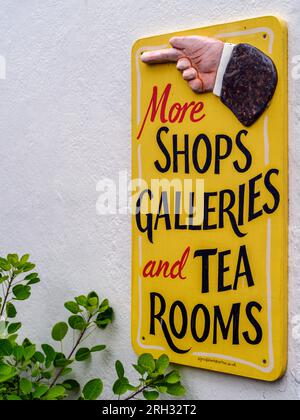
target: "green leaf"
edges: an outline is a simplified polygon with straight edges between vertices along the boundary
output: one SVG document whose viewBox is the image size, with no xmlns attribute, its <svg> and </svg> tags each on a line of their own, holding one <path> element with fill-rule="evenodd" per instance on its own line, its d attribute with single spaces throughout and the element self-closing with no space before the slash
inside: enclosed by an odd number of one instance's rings
<svg viewBox="0 0 300 420">
<path fill-rule="evenodd" d="M 50 380 L 52 376 L 50 372 L 48 371 L 44 371 L 46 372 L 42 372 L 43 379 L 44 378 L 48 380 Z"/>
<path fill-rule="evenodd" d="M 54 365 L 55 367 L 64 368 L 68 366 L 73 363 L 73 361 L 69 359 L 67 359 L 65 355 L 62 353 L 57 353 L 54 361 Z"/>
<path fill-rule="evenodd" d="M 91 353 L 89 349 L 87 348 L 80 348 L 76 353 L 75 357 L 76 361 L 80 362 L 83 361 L 84 361 L 91 357 L 90 356 Z"/>
<path fill-rule="evenodd" d="M 153 379 L 158 380 L 162 379 L 164 376 L 165 375 L 158 373 L 160 372 L 154 371 L 153 373 L 149 373 L 149 379 Z"/>
<path fill-rule="evenodd" d="M 36 361 L 35 356 L 35 354 L 32 360 L 35 361 L 35 365 L 34 366 L 32 369 L 31 374 L 32 378 L 35 378 L 40 375 L 41 371 L 40 366 L 40 362 Z M 44 357 L 43 354 L 42 356 Z"/>
<path fill-rule="evenodd" d="M 41 385 L 37 388 L 36 388 L 33 394 L 33 398 L 35 399 L 39 399 L 40 398 L 44 395 L 45 395 L 49 388 L 49 387 L 45 385 Z"/>
<path fill-rule="evenodd" d="M 169 357 L 166 355 L 164 354 L 159 357 L 159 358 L 156 362 L 156 370 L 161 374 L 163 374 L 165 372 L 169 365 Z"/>
<path fill-rule="evenodd" d="M 101 380 L 99 379 L 93 379 L 86 384 L 83 389 L 83 395 L 86 401 L 87 400 L 97 400 L 98 398 L 101 394 L 103 390 L 103 384 Z"/>
<path fill-rule="evenodd" d="M 99 298 L 96 292 L 92 292 L 88 294 L 87 299 L 87 309 L 90 311 L 88 312 L 92 312 L 98 308 L 99 302 Z"/>
<path fill-rule="evenodd" d="M 79 305 L 75 302 L 71 301 L 70 302 L 66 302 L 65 305 L 64 305 L 67 310 L 74 314 L 78 314 L 80 311 Z"/>
<path fill-rule="evenodd" d="M 75 330 L 83 331 L 86 327 L 87 325 L 85 320 L 81 316 L 77 315 L 74 315 L 70 317 L 68 321 L 70 327 Z"/>
<path fill-rule="evenodd" d="M 74 392 L 78 392 L 80 389 L 80 384 L 75 380 L 70 380 L 72 379 L 64 381 L 62 385 L 64 386 L 66 390 Z"/>
<path fill-rule="evenodd" d="M 15 300 L 19 300 L 21 301 L 26 300 L 30 297 L 31 293 L 31 288 L 28 286 L 27 285 L 25 286 L 21 284 L 14 286 L 12 290 L 14 295 Z"/>
<path fill-rule="evenodd" d="M 136 371 L 143 376 L 146 372 L 146 370 L 140 366 L 139 365 L 135 365 L 135 363 L 133 366 Z"/>
<path fill-rule="evenodd" d="M 63 399 L 61 398 L 65 396 L 65 388 L 61 385 L 56 385 L 47 392 L 47 393 L 43 398 L 43 399 L 48 400 L 52 400 Z"/>
<path fill-rule="evenodd" d="M 22 347 L 28 347 L 32 345 L 32 342 L 27 338 L 26 337 L 23 341 L 22 345 L 24 346 Z"/>
<path fill-rule="evenodd" d="M 104 299 L 99 307 L 99 308 L 98 312 L 101 313 L 105 312 L 108 308 L 109 310 L 109 303 L 108 299 Z"/>
<path fill-rule="evenodd" d="M 9 325 L 7 330 L 9 334 L 15 334 L 22 326 L 22 324 L 20 323 L 13 323 Z"/>
<path fill-rule="evenodd" d="M 157 400 L 159 396 L 159 393 L 156 391 L 143 391 L 143 395 L 146 400 Z"/>
<path fill-rule="evenodd" d="M 123 377 L 118 379 L 117 379 L 113 386 L 113 391 L 115 395 L 119 395 L 120 396 L 124 394 L 128 391 L 129 383 L 129 382 L 128 378 Z"/>
<path fill-rule="evenodd" d="M 22 378 L 20 381 L 20 388 L 22 392 L 26 395 L 30 394 L 32 391 L 32 383 L 27 379 L 26 378 Z"/>
<path fill-rule="evenodd" d="M 168 389 L 167 386 L 159 385 L 161 386 L 156 386 L 156 387 L 160 393 L 166 393 Z"/>
<path fill-rule="evenodd" d="M 87 300 L 91 299 L 95 299 L 99 300 L 98 294 L 94 291 L 90 292 L 87 296 Z"/>
<path fill-rule="evenodd" d="M 66 376 L 73 372 L 72 368 L 66 367 L 64 368 L 63 369 L 61 373 L 61 376 Z"/>
<path fill-rule="evenodd" d="M 124 378 L 125 371 L 124 370 L 123 364 L 118 360 L 117 362 L 116 360 L 115 367 L 119 380 L 120 379 Z"/>
<path fill-rule="evenodd" d="M 24 350 L 22 346 L 16 345 L 18 346 L 15 346 L 13 350 L 13 354 L 17 362 L 20 362 L 24 356 Z"/>
<path fill-rule="evenodd" d="M 9 271 L 11 270 L 11 266 L 7 260 L 3 258 L 0 258 L 0 269 L 1 269 L 5 271 Z"/>
<path fill-rule="evenodd" d="M 27 286 L 30 286 L 36 284 L 40 282 L 40 279 L 39 278 L 35 278 L 27 282 Z"/>
<path fill-rule="evenodd" d="M 83 295 L 76 297 L 75 300 L 76 301 L 78 305 L 83 307 L 86 308 L 87 304 L 87 297 Z"/>
<path fill-rule="evenodd" d="M 64 322 L 59 322 L 53 327 L 52 332 L 52 336 L 53 340 L 57 341 L 61 341 L 64 339 L 68 332 L 68 325 Z"/>
<path fill-rule="evenodd" d="M 36 284 L 40 282 L 40 280 L 37 273 L 33 273 L 28 275 L 23 279 L 26 281 L 27 281 L 27 285 L 31 285 Z"/>
<path fill-rule="evenodd" d="M 35 361 L 39 362 L 40 363 L 44 363 L 45 361 L 45 355 L 44 357 L 43 353 L 39 352 L 35 352 L 34 356 L 33 356 Z"/>
<path fill-rule="evenodd" d="M 15 368 L 2 363 L 2 365 L 0 362 L 0 383 L 2 383 L 7 381 L 14 377 L 17 373 L 17 371 Z"/>
<path fill-rule="evenodd" d="M 184 386 L 180 384 L 182 383 L 177 383 L 175 384 L 168 384 L 168 389 L 167 393 L 174 396 L 181 396 L 185 395 L 185 391 L 186 393 Z"/>
<path fill-rule="evenodd" d="M 41 346 L 44 353 L 45 354 L 47 359 L 52 362 L 53 361 L 54 361 L 56 354 L 56 352 L 53 347 L 47 344 L 44 344 Z"/>
<path fill-rule="evenodd" d="M 20 260 L 21 263 L 25 263 L 28 262 L 28 261 L 30 257 L 30 255 L 28 254 L 26 254 L 22 256 Z"/>
<path fill-rule="evenodd" d="M 18 334 L 13 334 L 8 336 L 8 340 L 14 345 L 15 345 L 15 342 L 18 337 Z"/>
<path fill-rule="evenodd" d="M 23 272 L 27 272 L 31 271 L 35 268 L 35 264 L 27 262 L 21 265 L 22 269 Z"/>
<path fill-rule="evenodd" d="M 104 345 L 100 345 L 92 347 L 91 351 L 90 349 L 91 353 L 99 352 L 102 351 L 106 349 L 106 346 Z"/>
<path fill-rule="evenodd" d="M 52 363 L 53 363 L 53 359 L 51 362 L 50 360 L 46 358 L 45 363 L 45 368 L 48 369 L 50 368 Z"/>
<path fill-rule="evenodd" d="M 38 274 L 36 273 L 32 273 L 28 275 L 24 278 L 25 281 L 29 281 L 34 279 L 37 278 L 38 278 Z"/>
<path fill-rule="evenodd" d="M 8 339 L 4 339 L 0 340 L 0 357 L 10 356 L 13 352 L 13 347 L 11 343 Z"/>
<path fill-rule="evenodd" d="M 146 372 L 150 373 L 154 372 L 155 368 L 155 362 L 153 357 L 151 354 L 145 353 L 140 356 L 138 360 L 138 365 L 144 369 L 146 370 Z"/>
<path fill-rule="evenodd" d="M 17 254 L 9 254 L 8 256 L 7 254 L 7 259 L 8 263 L 9 263 L 14 267 L 16 267 L 18 263 L 19 259 L 19 258 Z"/>
<path fill-rule="evenodd" d="M 30 360 L 34 355 L 36 351 L 36 347 L 35 345 L 31 345 L 24 348 L 23 346 L 24 353 L 24 356 L 25 360 Z"/>
<path fill-rule="evenodd" d="M 18 401 L 22 400 L 22 398 L 16 395 L 8 395 L 7 398 L 8 401 Z"/>
<path fill-rule="evenodd" d="M 54 366 L 58 368 L 65 368 L 74 362 L 72 360 L 64 359 L 59 359 L 54 361 Z"/>
<path fill-rule="evenodd" d="M 6 305 L 6 313 L 8 318 L 12 318 L 11 319 L 16 317 L 17 313 L 15 306 L 10 302 L 9 301 Z"/>
<path fill-rule="evenodd" d="M 180 382 L 181 377 L 179 372 L 175 370 L 166 375 L 165 380 L 168 384 L 178 384 L 176 383 Z"/>
<path fill-rule="evenodd" d="M 101 329 L 105 329 L 113 320 L 113 309 L 109 307 L 108 309 L 103 312 L 99 313 L 96 319 L 95 323 L 97 326 L 97 327 Z"/>
<path fill-rule="evenodd" d="M 0 275 L 0 284 L 1 284 L 8 280 L 9 278 L 9 276 L 3 276 L 1 273 Z"/>
</svg>

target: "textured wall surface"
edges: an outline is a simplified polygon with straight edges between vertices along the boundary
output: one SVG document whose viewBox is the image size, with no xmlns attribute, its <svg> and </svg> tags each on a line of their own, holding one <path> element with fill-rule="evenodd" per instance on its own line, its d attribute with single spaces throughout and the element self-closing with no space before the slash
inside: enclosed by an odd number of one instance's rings
<svg viewBox="0 0 300 420">
<path fill-rule="evenodd" d="M 106 386 L 105 397 L 112 397 L 109 385 L 114 377 L 113 362 L 119 357 L 128 364 L 134 362 L 135 356 L 131 348 L 130 331 L 130 260 L 131 254 L 130 217 L 122 215 L 103 217 L 96 214 L 97 191 L 96 184 L 103 176 L 117 179 L 120 170 L 130 171 L 130 55 L 132 43 L 140 37 L 221 22 L 275 13 L 284 18 L 289 24 L 290 76 L 293 69 L 293 57 L 300 55 L 300 9 L 298 0 L 248 0 L 246 10 L 245 3 L 237 0 L 114 0 L 59 0 L 29 1 L 2 0 L 0 7 L 0 55 L 7 59 L 6 80 L 0 80 L 0 131 L 1 135 L 0 192 L 0 253 L 17 252 L 30 252 L 39 269 L 43 283 L 35 287 L 30 304 L 19 304 L 19 312 L 31 338 L 41 343 L 48 339 L 51 325 L 66 315 L 62 303 L 71 297 L 93 289 L 110 298 L 117 315 L 114 325 L 95 341 L 107 343 L 110 350 L 96 356 L 95 362 L 82 368 L 81 373 L 89 377 L 102 376 Z M 277 383 L 270 384 L 187 368 L 182 368 L 190 399 L 300 399 L 300 279 L 298 268 L 300 261 L 300 144 L 297 134 L 300 128 L 300 73 L 294 68 L 294 77 L 290 78 L 290 310 L 289 365 L 286 376 Z"/>
</svg>

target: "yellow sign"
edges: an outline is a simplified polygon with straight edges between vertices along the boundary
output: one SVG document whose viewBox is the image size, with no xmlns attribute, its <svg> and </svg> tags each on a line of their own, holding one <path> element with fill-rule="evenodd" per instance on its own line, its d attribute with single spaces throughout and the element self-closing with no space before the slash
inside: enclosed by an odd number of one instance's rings
<svg viewBox="0 0 300 420">
<path fill-rule="evenodd" d="M 253 19 L 142 39 L 135 43 L 132 54 L 133 111 L 132 115 L 133 241 L 132 290 L 132 341 L 136 353 L 150 352 L 156 357 L 165 352 L 175 363 L 274 382 L 285 373 L 287 353 L 287 285 L 288 279 L 287 256 L 288 204 L 287 31 L 285 25 L 274 16 Z"/>
</svg>

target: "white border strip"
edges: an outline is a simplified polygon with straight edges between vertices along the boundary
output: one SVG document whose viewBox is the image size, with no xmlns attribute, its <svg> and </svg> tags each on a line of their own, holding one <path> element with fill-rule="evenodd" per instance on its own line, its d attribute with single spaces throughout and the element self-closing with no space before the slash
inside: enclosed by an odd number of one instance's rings
<svg viewBox="0 0 300 420">
<path fill-rule="evenodd" d="M 164 49 L 169 47 L 169 45 L 161 45 L 159 46 L 149 46 L 142 47 L 137 50 L 135 60 L 136 58 L 136 64 L 137 84 L 137 125 L 139 126 L 141 119 L 141 81 L 140 66 L 140 62 L 141 54 L 146 51 L 153 51 L 161 49 Z"/>
<path fill-rule="evenodd" d="M 275 38 L 274 33 L 270 28 L 266 27 L 258 27 L 252 29 L 241 31 L 226 33 L 219 33 L 214 37 L 218 38 L 222 38 L 233 37 L 248 35 L 260 33 L 264 33 L 264 32 L 268 34 L 270 38 L 269 49 L 269 54 L 272 54 L 273 51 L 274 39 Z"/>
<path fill-rule="evenodd" d="M 265 154 L 265 165 L 268 166 L 270 162 L 269 151 L 269 142 L 268 127 L 269 119 L 268 115 L 266 115 L 264 121 L 264 136 Z"/>
</svg>

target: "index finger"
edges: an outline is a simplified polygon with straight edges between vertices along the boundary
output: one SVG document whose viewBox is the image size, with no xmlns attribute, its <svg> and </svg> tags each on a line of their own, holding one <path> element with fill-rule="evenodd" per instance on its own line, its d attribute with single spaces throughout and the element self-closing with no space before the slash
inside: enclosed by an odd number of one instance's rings
<svg viewBox="0 0 300 420">
<path fill-rule="evenodd" d="M 160 64 L 173 62 L 177 62 L 178 60 L 182 55 L 181 51 L 175 48 L 168 48 L 170 49 L 165 49 L 154 51 L 144 52 L 141 57 L 141 58 L 144 63 L 151 64 Z"/>
</svg>

